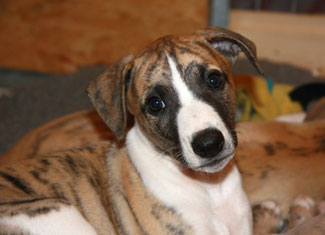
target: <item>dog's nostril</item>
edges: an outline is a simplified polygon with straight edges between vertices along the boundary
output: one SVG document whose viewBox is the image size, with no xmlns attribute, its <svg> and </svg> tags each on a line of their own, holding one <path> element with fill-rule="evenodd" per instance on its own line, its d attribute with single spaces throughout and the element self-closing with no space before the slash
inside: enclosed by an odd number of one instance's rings
<svg viewBox="0 0 325 235">
<path fill-rule="evenodd" d="M 198 155 L 203 158 L 210 158 L 214 157 L 223 150 L 224 142 L 225 142 L 224 138 L 222 134 L 219 130 L 210 128 L 199 132 L 195 135 L 192 144 L 193 151 Z"/>
</svg>

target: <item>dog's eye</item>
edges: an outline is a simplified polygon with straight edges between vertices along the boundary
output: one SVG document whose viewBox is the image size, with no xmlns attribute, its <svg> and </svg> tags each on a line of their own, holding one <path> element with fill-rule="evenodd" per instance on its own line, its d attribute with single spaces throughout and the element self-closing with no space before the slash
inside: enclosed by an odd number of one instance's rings
<svg viewBox="0 0 325 235">
<path fill-rule="evenodd" d="M 207 81 L 208 85 L 212 88 L 219 89 L 223 89 L 225 84 L 225 76 L 224 74 L 217 71 L 212 71 L 214 72 L 209 72 L 206 76 Z"/>
<path fill-rule="evenodd" d="M 152 113 L 156 113 L 160 111 L 165 108 L 165 104 L 161 98 L 159 97 L 152 97 L 148 99 L 148 105 L 149 109 Z"/>
</svg>

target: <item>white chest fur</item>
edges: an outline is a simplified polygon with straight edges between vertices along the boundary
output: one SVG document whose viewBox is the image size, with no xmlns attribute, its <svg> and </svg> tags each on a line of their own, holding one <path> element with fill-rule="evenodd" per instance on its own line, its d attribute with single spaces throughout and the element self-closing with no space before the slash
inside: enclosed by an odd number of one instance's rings
<svg viewBox="0 0 325 235">
<path fill-rule="evenodd" d="M 192 227 L 196 234 L 216 235 L 217 234 L 224 235 L 228 234 L 241 235 L 252 234 L 252 229 L 250 207 L 246 195 L 243 191 L 241 184 L 241 179 L 237 167 L 233 165 L 226 167 L 223 171 L 213 175 L 201 174 L 203 175 L 190 175 L 183 172 L 173 159 L 156 151 L 151 145 L 149 141 L 143 135 L 136 125 L 133 129 L 129 131 L 127 139 L 127 150 L 130 157 L 142 178 L 147 188 L 160 200 L 166 205 L 175 209 L 181 216 L 185 222 Z"/>
</svg>

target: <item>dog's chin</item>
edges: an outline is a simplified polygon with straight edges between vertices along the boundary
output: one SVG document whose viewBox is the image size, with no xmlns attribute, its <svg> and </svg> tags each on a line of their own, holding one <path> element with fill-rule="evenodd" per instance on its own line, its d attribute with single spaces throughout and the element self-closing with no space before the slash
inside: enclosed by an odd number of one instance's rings
<svg viewBox="0 0 325 235">
<path fill-rule="evenodd" d="M 196 171 L 199 172 L 210 173 L 214 173 L 219 172 L 225 168 L 225 167 L 233 157 L 233 154 L 225 156 L 223 156 L 225 157 L 213 159 L 207 162 L 203 163 L 198 166 L 189 167 Z"/>
</svg>

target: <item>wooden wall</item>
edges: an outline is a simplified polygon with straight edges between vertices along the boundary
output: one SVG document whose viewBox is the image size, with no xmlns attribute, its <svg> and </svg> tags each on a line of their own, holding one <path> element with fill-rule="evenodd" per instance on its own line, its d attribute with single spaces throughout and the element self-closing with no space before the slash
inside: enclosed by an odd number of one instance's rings
<svg viewBox="0 0 325 235">
<path fill-rule="evenodd" d="M 0 66 L 4 67 L 53 72 L 72 72 L 79 66 L 91 65 L 100 63 L 109 64 L 115 61 L 122 55 L 135 52 L 156 38 L 167 34 L 182 33 L 189 33 L 208 24 L 208 1 L 181 0 L 63 0 L 9 0 L 0 2 Z"/>
</svg>

